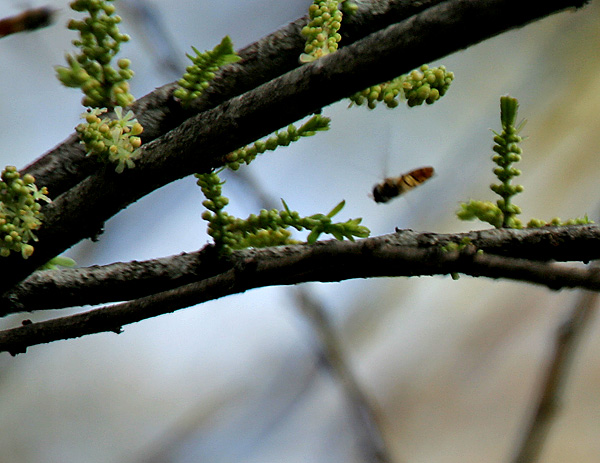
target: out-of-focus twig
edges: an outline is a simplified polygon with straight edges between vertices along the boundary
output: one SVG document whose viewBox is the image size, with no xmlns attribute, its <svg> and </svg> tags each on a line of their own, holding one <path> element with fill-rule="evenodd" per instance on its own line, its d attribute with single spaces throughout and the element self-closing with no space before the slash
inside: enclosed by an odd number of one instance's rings
<svg viewBox="0 0 600 463">
<path fill-rule="evenodd" d="M 368 462 L 377 463 L 391 463 L 392 459 L 385 444 L 380 426 L 380 420 L 375 408 L 361 388 L 347 361 L 342 348 L 327 314 L 327 311 L 321 302 L 316 298 L 304 286 L 296 286 L 294 290 L 296 305 L 309 322 L 320 343 L 319 347 L 321 359 L 342 388 L 351 412 L 354 426 L 359 437 L 359 447 Z M 243 170 L 236 173 L 235 179 L 245 184 L 247 188 L 253 192 L 259 203 L 264 207 L 270 209 L 278 207 L 276 203 L 253 178 L 251 174 Z"/>
<path fill-rule="evenodd" d="M 174 43 L 170 34 L 161 17 L 161 12 L 154 3 L 146 0 L 128 0 L 120 2 L 128 14 L 128 20 L 143 30 L 136 34 L 146 46 L 149 52 L 155 60 L 157 66 L 161 71 L 166 72 L 176 78 L 182 75 L 185 65 L 184 61 L 180 58 L 183 54 Z"/>
<path fill-rule="evenodd" d="M 320 341 L 321 352 L 326 365 L 343 389 L 346 399 L 350 406 L 354 426 L 359 436 L 359 447 L 364 454 L 367 462 L 390 463 L 392 460 L 383 438 L 380 423 L 380 418 L 374 405 L 361 388 L 347 361 L 342 348 L 328 317 L 327 312 L 320 302 L 302 287 L 297 287 L 295 291 L 295 297 L 299 308 L 311 324 Z"/>
<path fill-rule="evenodd" d="M 517 456 L 513 459 L 513 463 L 529 463 L 537 461 L 550 428 L 560 404 L 560 399 L 569 373 L 571 364 L 576 352 L 577 344 L 585 328 L 597 309 L 598 303 L 598 293 L 585 291 L 581 295 L 575 306 L 568 314 L 566 318 L 557 329 L 556 336 L 550 362 L 545 372 L 535 409 L 518 449 Z"/>
<path fill-rule="evenodd" d="M 51 24 L 54 10 L 48 7 L 41 7 L 39 8 L 29 9 L 17 15 L 1 19 L 0 20 L 0 38 L 16 33 L 26 31 L 30 31 L 45 27 Z"/>
</svg>

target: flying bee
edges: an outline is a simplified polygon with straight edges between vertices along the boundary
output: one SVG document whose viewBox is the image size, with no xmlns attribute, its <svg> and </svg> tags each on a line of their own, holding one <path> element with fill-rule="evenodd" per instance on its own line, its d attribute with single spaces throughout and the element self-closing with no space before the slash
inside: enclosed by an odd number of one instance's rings
<svg viewBox="0 0 600 463">
<path fill-rule="evenodd" d="M 19 32 L 25 31 L 29 31 L 48 26 L 51 22 L 54 10 L 48 7 L 41 7 L 39 8 L 29 9 L 17 15 L 5 18 L 0 20 L 0 38 Z"/>
<path fill-rule="evenodd" d="M 416 169 L 397 177 L 391 177 L 384 179 L 384 181 L 374 186 L 372 193 L 374 201 L 378 203 L 384 203 L 396 197 L 401 195 L 425 182 L 434 175 L 434 168 L 429 166 Z"/>
</svg>

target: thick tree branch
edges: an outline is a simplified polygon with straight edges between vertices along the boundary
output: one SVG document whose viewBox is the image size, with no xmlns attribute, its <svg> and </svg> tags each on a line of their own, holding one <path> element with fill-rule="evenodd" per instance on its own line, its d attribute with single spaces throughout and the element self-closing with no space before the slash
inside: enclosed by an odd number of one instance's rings
<svg viewBox="0 0 600 463">
<path fill-rule="evenodd" d="M 570 6 L 581 6 L 582 0 L 556 0 L 526 5 L 516 0 L 449 0 L 358 41 L 326 57 L 298 68 L 259 87 L 189 119 L 166 134 L 143 146 L 144 156 L 135 169 L 117 176 L 110 167 L 97 172 L 60 196 L 45 209 L 46 221 L 33 257 L 24 262 L 19 256 L 7 257 L 0 273 L 0 291 L 4 291 L 25 277 L 37 267 L 82 239 L 97 235 L 106 220 L 128 205 L 157 188 L 194 172 L 204 172 L 222 163 L 221 158 L 227 153 L 367 86 L 395 77 L 421 64 L 438 58 Z"/>
<path fill-rule="evenodd" d="M 239 51 L 242 60 L 221 70 L 217 75 L 212 85 L 192 107 L 186 110 L 173 100 L 172 93 L 177 83 L 170 83 L 150 93 L 133 104 L 132 108 L 145 129 L 142 137 L 145 144 L 174 128 L 190 117 L 203 111 L 213 108 L 227 100 L 259 86 L 299 66 L 298 57 L 303 51 L 305 39 L 299 32 L 307 22 L 307 17 L 302 17 L 273 33 Z M 75 133 L 22 171 L 34 175 L 40 184 L 49 188 L 53 195 L 58 195 L 70 188 L 97 169 L 96 163 L 86 157 L 77 137 Z M 444 0 L 375 0 L 361 5 L 357 13 L 346 17 L 341 31 L 343 38 L 341 44 L 342 48 L 392 24 L 400 22 L 420 12 L 444 2 Z M 519 27 L 529 22 L 570 7 L 580 7 L 590 0 L 562 0 L 549 2 L 543 5 L 520 5 L 519 16 L 506 28 Z M 461 11 L 463 1 L 446 1 L 450 9 Z M 508 11 L 514 7 L 509 0 L 498 9 Z M 421 63 L 430 61 L 425 52 Z M 491 33 L 490 37 L 502 31 Z M 480 8 L 488 8 L 482 4 Z"/>
<path fill-rule="evenodd" d="M 225 67 L 218 72 L 211 85 L 191 108 L 185 109 L 173 99 L 172 92 L 177 86 L 176 82 L 164 85 L 135 102 L 131 107 L 144 127 L 143 142 L 148 143 L 181 124 L 184 120 L 206 110 L 213 108 L 227 100 L 259 86 L 300 66 L 298 58 L 304 50 L 305 38 L 299 33 L 308 20 L 306 16 L 298 19 L 252 44 L 238 51 L 241 61 Z M 23 173 L 29 173 L 35 176 L 39 185 L 44 185 L 56 196 L 74 186 L 98 168 L 95 161 L 86 157 L 77 135 L 73 134 L 66 140 L 24 169 Z M 399 22 L 444 0 L 377 0 L 361 5 L 356 14 L 345 17 L 342 32 L 342 47 L 390 25 Z"/>
<path fill-rule="evenodd" d="M 257 252 L 263 254 L 265 259 L 279 259 L 290 252 L 305 254 L 312 252 L 308 244 L 259 250 L 239 250 L 226 260 L 220 259 L 210 247 L 197 252 L 141 262 L 120 263 L 86 268 L 45 271 L 36 272 L 0 298 L 0 316 L 21 311 L 47 310 L 82 305 L 95 305 L 103 303 L 130 300 L 167 290 L 214 276 L 231 269 Z M 399 250 L 438 250 L 451 243 L 460 244 L 468 243 L 485 253 L 541 261 L 587 261 L 600 258 L 600 226 L 595 225 L 574 226 L 516 230 L 512 229 L 493 229 L 455 234 L 418 233 L 411 230 L 400 230 L 396 233 L 360 241 L 353 246 L 378 246 L 382 243 Z M 337 242 L 331 241 L 327 246 L 335 247 Z"/>
<path fill-rule="evenodd" d="M 249 289 L 267 286 L 288 285 L 312 281 L 331 282 L 349 279 L 389 276 L 418 276 L 460 273 L 477 277 L 500 278 L 539 284 L 556 290 L 564 288 L 583 288 L 600 292 L 600 269 L 586 269 L 551 263 L 477 253 L 477 249 L 471 245 L 459 252 L 447 252 L 441 249 L 404 248 L 393 245 L 384 237 L 353 242 L 337 241 L 319 242 L 313 245 L 288 246 L 244 251 L 244 257 L 236 260 L 234 267 L 212 277 L 132 301 L 79 314 L 24 326 L 0 332 L 0 350 L 15 354 L 24 351 L 27 346 L 107 331 L 120 332 L 121 326 L 233 294 L 242 293 Z"/>
</svg>

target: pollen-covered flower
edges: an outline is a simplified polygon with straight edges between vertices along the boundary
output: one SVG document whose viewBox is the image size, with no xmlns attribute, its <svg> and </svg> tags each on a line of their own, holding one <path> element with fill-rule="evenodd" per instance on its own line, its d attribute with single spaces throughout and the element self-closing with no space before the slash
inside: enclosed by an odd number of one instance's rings
<svg viewBox="0 0 600 463">
<path fill-rule="evenodd" d="M 79 124 L 76 129 L 87 150 L 87 155 L 94 156 L 103 161 L 117 164 L 115 171 L 120 174 L 127 168 L 135 167 L 135 160 L 141 156 L 141 140 L 139 136 L 143 130 L 131 110 L 123 115 L 122 107 L 117 107 L 114 111 L 116 118 L 99 117 L 106 112 L 106 108 L 94 108 L 82 114 L 86 122 Z"/>
</svg>

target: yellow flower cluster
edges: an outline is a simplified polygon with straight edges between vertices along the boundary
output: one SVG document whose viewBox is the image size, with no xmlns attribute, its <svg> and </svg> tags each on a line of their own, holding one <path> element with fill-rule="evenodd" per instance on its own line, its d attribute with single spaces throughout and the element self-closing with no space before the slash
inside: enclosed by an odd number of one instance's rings
<svg viewBox="0 0 600 463">
<path fill-rule="evenodd" d="M 313 61 L 337 50 L 341 36 L 338 32 L 341 26 L 343 14 L 339 7 L 339 1 L 333 0 L 328 0 L 320 1 L 316 0 L 309 8 L 309 12 L 310 22 L 302 29 L 302 33 L 306 38 L 306 43 L 304 52 L 300 57 L 300 62 L 304 63 Z"/>
<path fill-rule="evenodd" d="M 81 88 L 84 93 L 82 104 L 89 107 L 107 107 L 112 108 L 118 106 L 124 107 L 129 105 L 134 101 L 134 97 L 130 94 L 128 80 L 133 76 L 133 72 L 129 68 L 131 62 L 127 59 L 119 59 L 117 71 L 110 64 L 114 56 L 118 53 L 121 43 L 129 40 L 129 36 L 120 33 L 117 25 L 122 19 L 114 14 L 115 6 L 109 3 L 113 0 L 75 0 L 70 5 L 73 10 L 80 12 L 86 12 L 90 15 L 81 20 L 71 20 L 68 25 L 69 29 L 79 31 L 80 39 L 72 41 L 82 52 L 75 56 L 69 54 L 65 55 L 69 67 L 56 67 L 58 78 L 67 87 Z"/>
<path fill-rule="evenodd" d="M 33 176 L 26 174 L 22 179 L 15 166 L 7 166 L 1 174 L 0 187 L 0 256 L 7 257 L 13 251 L 21 253 L 24 259 L 32 255 L 34 248 L 29 242 L 38 240 L 34 231 L 40 228 L 42 221 L 41 207 L 40 200 L 50 202 L 50 200 L 46 195 L 49 191 L 44 187 L 38 190 Z"/>
<path fill-rule="evenodd" d="M 133 116 L 133 111 L 128 111 L 124 116 L 122 107 L 116 107 L 114 111 L 116 119 L 98 117 L 106 112 L 106 108 L 100 109 L 96 108 L 82 114 L 86 121 L 75 128 L 87 150 L 87 155 L 95 156 L 104 161 L 118 164 L 115 169 L 117 173 L 122 173 L 126 167 L 131 168 L 135 167 L 134 160 L 138 159 L 141 154 L 141 140 L 139 136 L 144 129 Z"/>
</svg>

